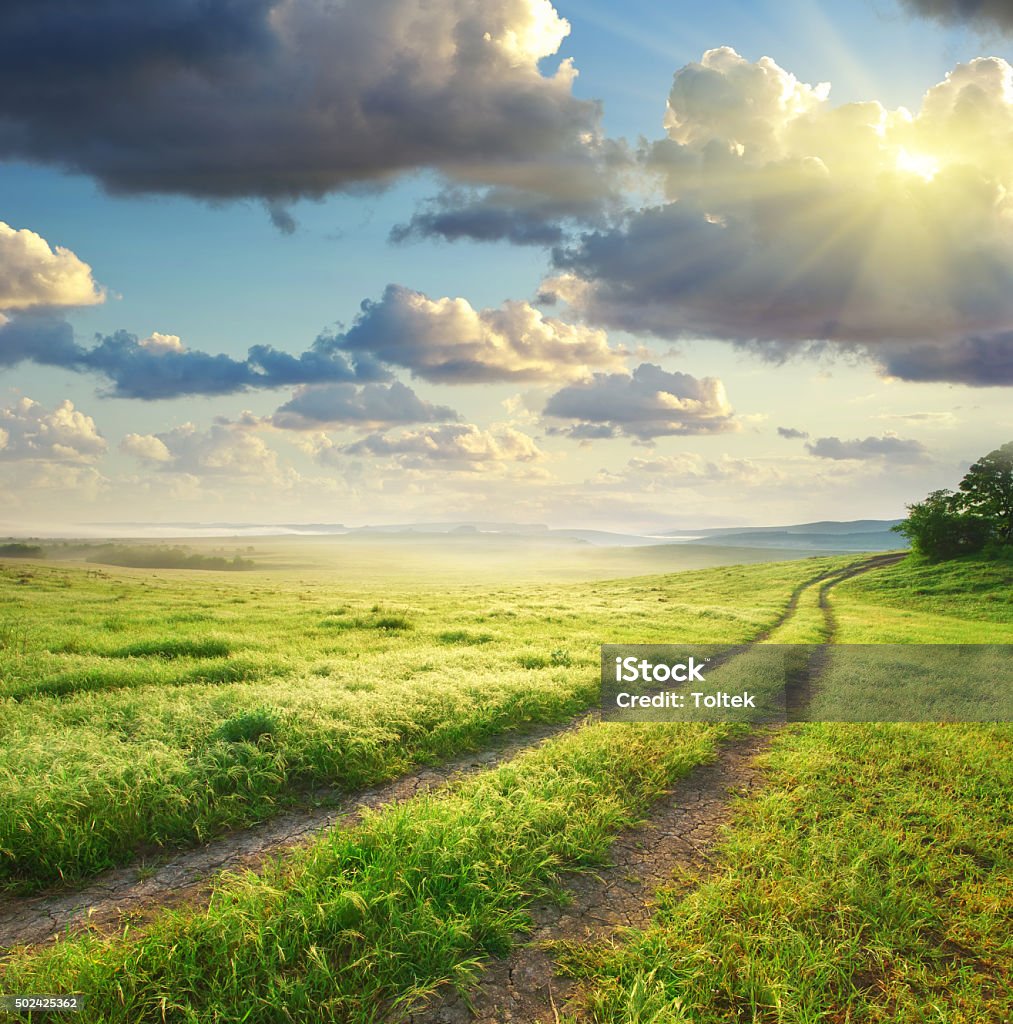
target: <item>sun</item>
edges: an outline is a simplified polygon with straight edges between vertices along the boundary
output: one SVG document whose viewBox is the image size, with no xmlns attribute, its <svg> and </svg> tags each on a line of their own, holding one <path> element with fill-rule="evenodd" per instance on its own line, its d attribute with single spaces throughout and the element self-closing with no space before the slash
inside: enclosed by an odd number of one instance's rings
<svg viewBox="0 0 1013 1024">
<path fill-rule="evenodd" d="M 939 161 L 929 154 L 914 152 L 901 148 L 898 153 L 896 160 L 896 170 L 920 177 L 927 182 L 932 180 L 938 174 L 940 167 Z"/>
</svg>

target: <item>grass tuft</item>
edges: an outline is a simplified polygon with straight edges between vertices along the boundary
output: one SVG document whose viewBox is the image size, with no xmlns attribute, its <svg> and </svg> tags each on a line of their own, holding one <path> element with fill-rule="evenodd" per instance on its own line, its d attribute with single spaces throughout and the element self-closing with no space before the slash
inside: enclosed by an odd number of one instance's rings
<svg viewBox="0 0 1013 1024">
<path fill-rule="evenodd" d="M 266 737 L 272 737 L 278 734 L 280 722 L 274 709 L 260 708 L 243 713 L 225 721 L 211 734 L 212 739 L 219 739 L 230 743 L 241 742 L 257 743 Z"/>
<path fill-rule="evenodd" d="M 161 658 L 165 659 L 190 658 L 218 658 L 228 656 L 231 652 L 230 644 L 222 640 L 210 638 L 191 640 L 176 638 L 165 638 L 137 642 L 115 649 L 106 656 L 116 658 Z"/>
<path fill-rule="evenodd" d="M 481 645 L 491 642 L 495 639 L 492 634 L 484 633 L 474 633 L 464 630 L 451 630 L 437 634 L 437 639 L 440 643 L 448 645 Z"/>
</svg>

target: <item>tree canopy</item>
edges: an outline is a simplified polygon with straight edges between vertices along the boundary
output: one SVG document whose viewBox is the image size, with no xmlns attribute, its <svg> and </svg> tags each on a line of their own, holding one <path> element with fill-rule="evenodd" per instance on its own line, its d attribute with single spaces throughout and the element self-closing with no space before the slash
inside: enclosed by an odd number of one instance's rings
<svg viewBox="0 0 1013 1024">
<path fill-rule="evenodd" d="M 975 462 L 961 481 L 958 491 L 942 490 L 933 491 L 922 501 L 908 506 L 909 517 L 894 529 L 906 536 L 916 552 L 936 560 L 952 558 L 981 551 L 988 545 L 1007 546 L 1013 544 L 1013 442 L 1009 442 Z"/>
<path fill-rule="evenodd" d="M 960 483 L 960 501 L 963 509 L 985 519 L 990 523 L 996 539 L 1003 544 L 1009 544 L 1013 539 L 1013 442 L 1009 442 L 975 462 Z"/>
</svg>

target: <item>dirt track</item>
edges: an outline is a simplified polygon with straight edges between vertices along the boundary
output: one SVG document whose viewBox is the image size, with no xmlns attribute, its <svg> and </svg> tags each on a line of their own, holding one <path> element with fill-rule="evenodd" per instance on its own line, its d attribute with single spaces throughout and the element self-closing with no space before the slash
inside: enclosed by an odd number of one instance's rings
<svg viewBox="0 0 1013 1024">
<path fill-rule="evenodd" d="M 438 994 L 429 1005 L 408 1016 L 392 1016 L 390 1020 L 422 1024 L 551 1024 L 563 1015 L 580 1017 L 580 988 L 573 980 L 558 975 L 547 945 L 554 942 L 586 943 L 615 935 L 620 929 L 645 925 L 651 917 L 653 895 L 676 874 L 701 876 L 711 864 L 723 826 L 729 822 L 734 798 L 747 796 L 763 785 L 764 775 L 757 762 L 781 727 L 775 725 L 724 746 L 715 762 L 697 767 L 655 806 L 645 824 L 620 834 L 610 850 L 610 866 L 598 873 L 575 876 L 566 888 L 573 900 L 564 909 L 553 903 L 537 904 L 532 911 L 533 933 L 517 937 L 512 955 L 490 962 L 477 986 L 465 996 L 452 991 Z M 780 622 L 788 621 L 804 589 L 819 585 L 819 607 L 823 610 L 827 643 L 834 643 L 837 627 L 827 596 L 834 585 L 861 573 L 895 563 L 899 556 L 881 556 L 807 583 L 795 595 Z M 811 660 L 803 688 L 803 703 L 825 662 L 818 650 Z M 767 639 L 776 626 L 764 632 Z"/>
<path fill-rule="evenodd" d="M 0 897 L 0 950 L 50 941 L 67 932 L 87 927 L 113 933 L 127 921 L 138 925 L 164 907 L 204 901 L 215 876 L 223 870 L 253 868 L 270 856 L 307 841 L 328 828 L 353 825 L 362 810 L 403 801 L 495 765 L 579 725 L 594 715 L 584 714 L 566 723 L 536 728 L 477 753 L 418 770 L 389 783 L 329 803 L 328 807 L 315 807 L 284 813 L 262 824 L 218 839 L 195 849 L 170 853 L 150 864 L 136 864 L 107 871 L 82 888 L 29 897 Z M 666 847 L 680 849 L 679 836 L 689 836 L 694 849 L 704 850 L 722 819 L 718 811 L 729 803 L 729 791 L 752 787 L 755 771 L 745 766 L 740 751 L 749 751 L 749 761 L 764 745 L 754 738 L 727 747 L 716 765 L 702 766 L 673 793 L 670 822 L 664 804 L 654 820 Z M 889 555 L 868 559 L 844 571 L 819 574 L 796 587 L 781 615 L 755 639 L 764 641 L 793 615 L 803 591 L 821 583 L 820 603 L 832 631 L 833 624 L 825 592 L 838 581 L 896 561 L 901 556 Z M 690 864 L 679 856 L 656 869 L 667 875 L 677 864 Z M 651 879 L 658 873 L 645 864 L 644 870 Z M 488 1019 L 536 1020 L 520 1016 Z M 618 845 L 614 854 L 619 858 L 626 856 Z"/>
</svg>

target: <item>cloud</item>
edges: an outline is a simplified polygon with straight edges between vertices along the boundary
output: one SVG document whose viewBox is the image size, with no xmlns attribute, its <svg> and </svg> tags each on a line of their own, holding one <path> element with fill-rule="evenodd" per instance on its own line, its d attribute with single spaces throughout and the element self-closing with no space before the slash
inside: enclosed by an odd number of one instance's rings
<svg viewBox="0 0 1013 1024">
<path fill-rule="evenodd" d="M 691 487 L 713 483 L 732 483 L 740 485 L 755 486 L 784 481 L 786 473 L 775 466 L 761 464 L 748 459 L 740 459 L 725 454 L 715 460 L 706 458 L 696 453 L 684 452 L 651 458 L 631 458 L 619 473 L 603 471 L 589 482 L 592 486 L 628 490 L 632 487 L 637 494 L 664 494 L 674 488 Z"/>
<path fill-rule="evenodd" d="M 396 243 L 435 237 L 449 241 L 506 242 L 516 245 L 551 246 L 562 242 L 566 231 L 581 226 L 597 226 L 622 210 L 622 185 L 633 180 L 637 161 L 625 142 L 586 134 L 579 155 L 571 154 L 563 161 L 537 159 L 524 174 L 515 174 L 511 182 L 483 189 L 452 184 L 420 206 L 407 223 L 394 226 L 389 239 Z"/>
<path fill-rule="evenodd" d="M 250 348 L 247 362 L 263 382 L 257 386 L 268 387 L 289 386 L 312 383 L 351 381 L 376 381 L 389 380 L 392 375 L 367 354 L 356 355 L 350 361 L 339 349 L 341 339 L 331 334 L 322 334 L 315 340 L 310 349 L 296 356 L 276 349 L 269 345 L 256 345 Z"/>
<path fill-rule="evenodd" d="M 308 350 L 296 356 L 263 344 L 251 347 L 245 359 L 187 349 L 177 336 L 156 332 L 144 339 L 125 331 L 98 337 L 90 349 L 76 343 L 69 323 L 47 312 L 16 315 L 0 324 L 0 368 L 26 361 L 59 367 L 81 373 L 98 373 L 113 385 L 106 394 L 113 397 L 153 400 L 193 395 L 219 395 L 313 383 L 343 381 L 373 381 L 389 379 L 391 375 L 367 356 L 349 358 L 337 349 L 338 340 L 331 335 L 321 335 Z"/>
<path fill-rule="evenodd" d="M 956 425 L 959 421 L 953 412 L 925 411 L 927 412 L 897 413 L 888 413 L 880 414 L 875 418 L 887 420 L 901 420 L 913 423 L 926 424 L 930 426 L 947 427 Z"/>
<path fill-rule="evenodd" d="M 780 437 L 787 439 L 805 439 L 809 437 L 809 433 L 794 428 L 778 427 L 777 432 Z"/>
<path fill-rule="evenodd" d="M 15 229 L 0 220 L 0 311 L 21 311 L 41 307 L 48 308 L 85 306 L 101 303 L 106 296 L 93 279 L 91 268 L 68 249 L 60 246 L 52 248 L 44 238 L 29 229 Z"/>
<path fill-rule="evenodd" d="M 516 245 L 551 246 L 562 242 L 564 235 L 560 220 L 571 215 L 571 208 L 565 201 L 557 202 L 539 197 L 535 203 L 529 194 L 516 190 L 497 190 L 481 194 L 467 193 L 460 189 L 452 189 L 443 192 L 414 214 L 408 223 L 395 226 L 390 233 L 390 241 L 397 243 L 433 237 L 439 237 L 449 241 L 465 239 L 482 242 L 506 241 Z"/>
<path fill-rule="evenodd" d="M 222 395 L 246 389 L 256 384 L 256 375 L 248 362 L 236 360 L 224 354 L 215 355 L 164 346 L 145 345 L 129 332 L 120 331 L 101 339 L 93 348 L 80 351 L 71 368 L 99 372 L 112 382 L 111 396 L 149 400 L 195 394 Z"/>
<path fill-rule="evenodd" d="M 610 348 L 604 331 L 547 317 L 526 302 L 508 301 L 499 309 L 475 309 L 463 298 L 433 298 L 397 285 L 389 285 L 378 302 L 364 302 L 360 316 L 340 340 L 340 349 L 412 370 L 413 375 L 435 382 L 456 384 L 509 381 L 574 380 L 588 376 L 589 367 L 621 367 L 626 351 Z"/>
<path fill-rule="evenodd" d="M 714 434 L 737 430 L 738 426 L 721 381 L 715 378 L 697 378 L 681 372 L 670 373 L 653 364 L 643 363 L 631 373 L 597 374 L 589 382 L 570 385 L 555 393 L 545 405 L 544 416 L 579 421 L 574 425 L 553 431 L 583 440 L 626 435 L 646 441 L 662 435 Z"/>
<path fill-rule="evenodd" d="M 123 439 L 120 444 L 121 451 L 147 462 L 158 463 L 171 461 L 173 457 L 165 443 L 154 435 L 142 435 L 135 433 L 129 433 Z"/>
<path fill-rule="evenodd" d="M 186 350 L 179 336 L 160 333 L 156 331 L 148 337 L 138 341 L 138 345 L 142 348 L 161 354 L 168 352 L 182 353 Z"/>
<path fill-rule="evenodd" d="M 903 463 L 921 461 L 927 456 L 927 448 L 917 440 L 900 438 L 893 435 L 887 435 L 882 437 L 869 436 L 864 439 L 843 440 L 833 436 L 820 438 L 811 443 L 807 443 L 805 447 L 813 456 L 835 460 L 884 460 Z"/>
<path fill-rule="evenodd" d="M 284 202 L 303 196 L 316 197 L 358 183 L 380 183 L 420 166 L 437 168 L 464 182 L 528 183 L 538 164 L 581 160 L 587 137 L 597 134 L 598 105 L 575 99 L 570 88 L 576 72 L 568 60 L 544 75 L 538 63 L 554 55 L 570 28 L 546 0 L 428 0 L 374 0 L 370 3 L 321 3 L 314 0 L 226 0 L 220 3 L 165 0 L 142 13 L 126 0 L 98 0 L 72 9 L 64 0 L 14 0 L 6 5 L 0 49 L 0 157 L 36 161 L 92 176 L 115 193 L 172 193 L 212 199 L 261 196 L 282 231 L 293 227 Z M 563 188 L 558 177 L 541 173 L 539 187 Z"/>
<path fill-rule="evenodd" d="M 89 348 L 78 344 L 68 323 L 49 314 L 15 316 L 0 324 L 0 366 L 29 361 L 103 375 L 112 385 L 110 396 L 153 400 L 192 395 L 223 395 L 254 389 L 305 385 L 391 381 L 392 375 L 384 363 L 409 368 L 415 376 L 443 383 L 518 381 L 565 381 L 585 378 L 593 367 L 622 367 L 626 351 L 609 347 L 605 331 L 545 316 L 527 302 L 507 301 L 501 308 L 476 310 L 465 299 L 433 299 L 397 285 L 389 285 L 379 302 L 364 302 L 361 313 L 347 334 L 321 334 L 309 349 L 295 356 L 265 344 L 251 346 L 245 359 L 187 349 L 178 336 L 156 332 L 143 339 L 123 330 L 100 338 Z"/>
<path fill-rule="evenodd" d="M 565 300 L 586 322 L 663 337 L 695 336 L 737 341 L 777 360 L 816 341 L 880 359 L 906 379 L 945 379 L 979 384 L 998 365 L 1011 384 L 1007 363 L 1013 308 L 1013 69 L 1002 58 L 982 58 L 958 66 L 927 93 L 917 114 L 871 102 L 831 105 L 828 85 L 804 85 L 767 57 L 752 64 L 725 46 L 677 72 L 669 97 L 665 138 L 648 147 L 645 161 L 665 191 L 666 202 L 629 211 L 619 221 L 554 250 L 555 275 L 543 286 L 547 294 Z M 938 358 L 920 345 L 928 339 L 940 347 Z M 910 356 L 892 361 L 893 349 Z"/>
<path fill-rule="evenodd" d="M 472 424 L 459 424 L 424 428 L 394 436 L 373 434 L 359 441 L 331 451 L 346 456 L 369 456 L 392 457 L 407 468 L 437 468 L 466 472 L 482 472 L 497 471 L 510 464 L 539 462 L 545 457 L 532 438 L 508 426 L 497 431 L 482 429 Z"/>
<path fill-rule="evenodd" d="M 943 22 L 976 24 L 985 27 L 992 25 L 1008 30 L 1013 29 L 1013 8 L 1007 0 L 901 0 L 902 4 L 914 13 L 923 15 Z"/>
<path fill-rule="evenodd" d="M 885 375 L 909 381 L 962 383 L 970 386 L 981 387 L 1013 385 L 1013 331 L 1007 331 L 989 337 L 973 336 L 946 343 L 930 343 L 895 346 L 875 351 L 871 354 Z"/>
<path fill-rule="evenodd" d="M 459 420 L 458 414 L 452 408 L 432 404 L 419 398 L 413 390 L 399 381 L 389 385 L 369 384 L 359 388 L 352 384 L 342 383 L 300 388 L 291 399 L 276 411 L 271 421 L 277 428 L 297 430 L 318 430 L 325 426 L 344 425 L 373 428 L 400 424 Z"/>
<path fill-rule="evenodd" d="M 25 361 L 76 369 L 82 351 L 75 341 L 72 326 L 61 317 L 43 310 L 5 318 L 0 315 L 0 367 L 10 367 Z"/>
<path fill-rule="evenodd" d="M 105 453 L 108 445 L 98 432 L 94 419 L 75 408 L 70 400 L 63 400 L 50 412 L 40 403 L 24 396 L 11 407 L 0 410 L 0 461 L 20 461 L 25 460 L 67 463 L 91 463 Z"/>
<path fill-rule="evenodd" d="M 280 466 L 277 453 L 266 444 L 262 438 L 243 423 L 214 423 L 208 430 L 201 430 L 191 423 L 185 423 L 168 431 L 149 435 L 128 434 L 120 445 L 122 450 L 163 471 L 197 477 L 258 478 L 271 485 L 295 474 Z"/>
</svg>

